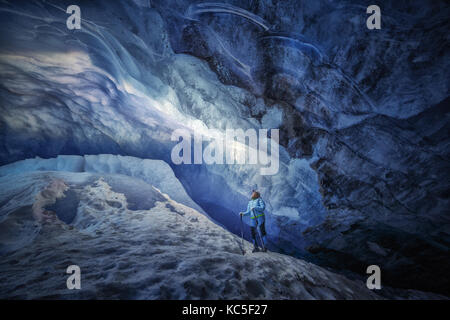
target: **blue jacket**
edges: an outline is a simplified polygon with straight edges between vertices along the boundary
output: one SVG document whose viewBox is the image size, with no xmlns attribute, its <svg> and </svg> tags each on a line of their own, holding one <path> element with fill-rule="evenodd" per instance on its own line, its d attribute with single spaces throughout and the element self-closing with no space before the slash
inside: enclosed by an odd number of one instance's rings
<svg viewBox="0 0 450 320">
<path fill-rule="evenodd" d="M 256 221 L 258 222 L 258 226 L 265 222 L 264 209 L 265 211 L 265 204 L 261 197 L 256 199 L 253 199 L 249 201 L 247 208 L 243 215 L 245 216 L 249 216 L 250 218 L 250 225 L 254 227 L 256 226 Z"/>
</svg>

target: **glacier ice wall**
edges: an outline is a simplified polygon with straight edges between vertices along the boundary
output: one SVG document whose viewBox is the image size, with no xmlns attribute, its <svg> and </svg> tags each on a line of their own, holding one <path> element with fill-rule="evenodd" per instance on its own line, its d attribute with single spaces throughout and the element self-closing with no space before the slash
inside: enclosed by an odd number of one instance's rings
<svg viewBox="0 0 450 320">
<path fill-rule="evenodd" d="M 366 1 L 280 1 L 230 1 L 214 3 L 166 1 L 78 1 L 82 11 L 82 30 L 68 30 L 65 25 L 67 1 L 45 1 L 1 3 L 0 11 L 0 37 L 0 163 L 5 164 L 37 156 L 45 158 L 67 155 L 115 154 L 143 159 L 161 159 L 170 165 L 189 196 L 212 218 L 232 231 L 238 232 L 237 212 L 244 208 L 251 189 L 256 185 L 268 204 L 268 232 L 274 245 L 288 253 L 306 255 L 311 259 L 332 267 L 364 272 L 367 264 L 380 264 L 385 273 L 385 280 L 395 285 L 447 292 L 449 284 L 441 279 L 448 273 L 449 221 L 448 87 L 449 7 L 444 1 L 379 2 L 383 12 L 383 28 L 375 32 L 365 29 Z M 274 176 L 260 176 L 255 166 L 201 165 L 174 166 L 170 161 L 171 133 L 176 128 L 202 132 L 209 128 L 280 128 L 280 172 Z"/>
</svg>

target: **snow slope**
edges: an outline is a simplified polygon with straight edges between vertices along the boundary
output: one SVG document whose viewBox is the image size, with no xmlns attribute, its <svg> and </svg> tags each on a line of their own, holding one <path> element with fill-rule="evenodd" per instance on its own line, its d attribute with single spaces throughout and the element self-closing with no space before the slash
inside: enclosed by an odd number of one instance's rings
<svg viewBox="0 0 450 320">
<path fill-rule="evenodd" d="M 120 174 L 56 171 L 30 171 L 15 173 L 0 177 L 2 213 L 0 223 L 0 298 L 17 299 L 242 299 L 381 299 L 378 295 L 367 289 L 363 281 L 349 279 L 302 260 L 278 253 L 251 253 L 252 245 L 214 223 L 203 214 L 172 199 L 141 179 Z M 81 268 L 81 290 L 68 290 L 66 268 L 74 264 Z M 391 292 L 391 298 L 441 298 L 435 294 L 412 291 Z M 69 223 L 64 222 L 69 214 L 73 216 Z"/>
<path fill-rule="evenodd" d="M 363 282 L 352 281 L 302 260 L 276 253 L 251 253 L 251 244 L 244 241 L 244 249 L 247 253 L 242 255 L 240 239 L 211 221 L 201 213 L 175 201 L 149 185 L 146 194 L 147 208 L 130 210 L 128 200 L 141 190 L 140 180 L 112 173 L 102 174 L 79 172 L 61 172 L 35 171 L 1 177 L 2 190 L 1 201 L 8 203 L 9 212 L 0 223 L 2 250 L 9 244 L 20 243 L 0 259 L 0 298 L 20 298 L 33 299 L 40 298 L 87 299 L 91 298 L 168 299 L 253 299 L 257 298 L 274 299 L 374 299 L 378 296 L 366 289 Z M 73 263 L 80 266 L 82 276 L 80 291 L 66 289 L 66 268 Z M 59 219 L 60 215 L 74 209 L 67 196 L 69 189 L 75 192 L 77 200 L 76 213 L 72 222 L 68 225 Z M 33 218 L 36 208 L 47 207 L 52 203 L 56 208 L 56 214 L 44 208 L 45 219 L 39 224 Z M 128 195 L 116 191 L 114 185 L 138 186 L 128 191 Z M 66 192 L 63 196 L 55 191 L 55 183 Z M 13 178 L 16 185 L 5 186 Z"/>
</svg>

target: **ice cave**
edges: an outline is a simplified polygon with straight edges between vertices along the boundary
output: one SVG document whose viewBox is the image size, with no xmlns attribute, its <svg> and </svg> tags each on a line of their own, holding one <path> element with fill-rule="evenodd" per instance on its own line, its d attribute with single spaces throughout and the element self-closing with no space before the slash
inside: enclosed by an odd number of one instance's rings
<svg viewBox="0 0 450 320">
<path fill-rule="evenodd" d="M 180 0 L 79 1 L 32 0 L 0 2 L 0 278 L 0 298 L 17 299 L 417 299 L 450 297 L 450 181 L 449 48 L 450 4 L 446 1 L 377 1 L 382 10 L 382 29 L 370 31 L 366 26 L 368 0 L 318 1 L 226 0 L 219 2 Z M 240 129 L 279 131 L 277 174 L 262 175 L 258 164 L 201 163 L 177 164 L 170 157 L 176 143 L 171 134 L 178 129 L 194 134 Z M 246 208 L 252 190 L 258 190 L 266 203 L 267 252 L 251 253 L 251 234 L 246 223 L 242 242 L 239 213 Z M 67 290 L 65 269 L 70 265 L 79 265 L 83 273 L 83 290 Z M 369 290 L 366 286 L 367 266 L 378 265 L 382 271 L 382 290 Z M 77 4 L 81 13 L 80 28 L 68 29 L 66 7 Z"/>
</svg>

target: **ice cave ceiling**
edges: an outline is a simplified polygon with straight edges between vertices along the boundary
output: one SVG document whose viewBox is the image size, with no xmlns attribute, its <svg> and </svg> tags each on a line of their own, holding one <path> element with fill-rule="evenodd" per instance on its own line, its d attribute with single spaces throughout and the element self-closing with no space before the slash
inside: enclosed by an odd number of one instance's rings
<svg viewBox="0 0 450 320">
<path fill-rule="evenodd" d="M 449 27 L 450 5 L 444 1 L 429 1 L 425 7 L 421 1 L 378 1 L 383 8 L 383 28 L 375 32 L 365 27 L 367 1 L 227 1 L 220 4 L 178 0 L 150 1 L 78 1 L 82 11 L 82 29 L 67 30 L 65 8 L 74 1 L 31 1 L 3 2 L 0 7 L 0 39 L 0 165 L 38 156 L 44 158 L 68 155 L 120 154 L 143 159 L 162 159 L 169 164 L 189 195 L 212 219 L 237 233 L 237 213 L 244 208 L 251 189 L 256 185 L 269 205 L 268 234 L 281 252 L 305 257 L 328 267 L 364 273 L 367 264 L 381 264 L 389 284 L 449 294 L 449 180 Z M 172 131 L 180 127 L 195 130 L 237 128 L 280 128 L 280 172 L 273 176 L 262 176 L 252 165 L 172 165 L 169 152 L 175 144 L 170 138 Z"/>
</svg>

